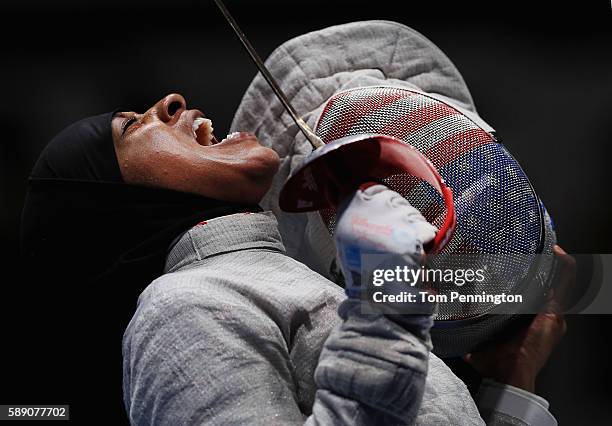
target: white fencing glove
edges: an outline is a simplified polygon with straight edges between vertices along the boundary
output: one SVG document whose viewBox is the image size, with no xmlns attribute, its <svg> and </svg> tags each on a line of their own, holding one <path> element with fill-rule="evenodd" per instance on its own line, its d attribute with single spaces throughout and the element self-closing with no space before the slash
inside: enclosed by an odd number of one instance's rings
<svg viewBox="0 0 612 426">
<path fill-rule="evenodd" d="M 334 236 L 335 243 L 345 280 L 345 290 L 349 298 L 358 299 L 363 296 L 368 277 L 362 278 L 362 254 L 382 254 L 383 263 L 390 268 L 406 266 L 411 269 L 420 269 L 424 258 L 424 245 L 433 240 L 437 231 L 405 198 L 382 184 L 364 184 L 341 203 L 337 215 L 337 224 Z M 418 292 L 415 286 L 398 285 L 387 283 L 377 289 L 383 292 L 393 294 L 401 291 Z"/>
</svg>

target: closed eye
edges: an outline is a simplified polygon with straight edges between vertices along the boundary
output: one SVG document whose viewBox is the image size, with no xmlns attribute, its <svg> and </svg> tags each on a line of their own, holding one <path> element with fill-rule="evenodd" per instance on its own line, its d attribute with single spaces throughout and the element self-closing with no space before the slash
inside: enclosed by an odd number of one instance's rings
<svg viewBox="0 0 612 426">
<path fill-rule="evenodd" d="M 132 117 L 124 121 L 121 127 L 121 134 L 124 135 L 128 128 L 133 124 L 137 122 L 137 119 L 134 117 Z"/>
</svg>

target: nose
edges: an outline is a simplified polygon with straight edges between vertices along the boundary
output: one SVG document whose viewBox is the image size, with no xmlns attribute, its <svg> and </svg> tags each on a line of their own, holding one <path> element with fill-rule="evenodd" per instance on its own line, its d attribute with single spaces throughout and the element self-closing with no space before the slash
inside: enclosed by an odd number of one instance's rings
<svg viewBox="0 0 612 426">
<path fill-rule="evenodd" d="M 166 96 L 156 104 L 154 108 L 159 118 L 164 122 L 169 122 L 176 118 L 178 118 L 183 111 L 186 110 L 186 102 L 183 96 L 179 94 L 174 93 Z"/>
</svg>

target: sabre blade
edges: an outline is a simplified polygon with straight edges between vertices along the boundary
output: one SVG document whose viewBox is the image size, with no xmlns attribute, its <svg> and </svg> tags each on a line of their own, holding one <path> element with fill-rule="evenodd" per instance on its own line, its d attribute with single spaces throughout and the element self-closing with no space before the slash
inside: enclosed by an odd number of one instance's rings
<svg viewBox="0 0 612 426">
<path fill-rule="evenodd" d="M 265 65 L 249 41 L 225 6 L 222 0 L 214 0 L 217 6 L 239 39 L 253 61 L 283 106 L 314 149 L 324 146 L 322 140 L 317 136 L 297 113 L 278 84 Z"/>
</svg>

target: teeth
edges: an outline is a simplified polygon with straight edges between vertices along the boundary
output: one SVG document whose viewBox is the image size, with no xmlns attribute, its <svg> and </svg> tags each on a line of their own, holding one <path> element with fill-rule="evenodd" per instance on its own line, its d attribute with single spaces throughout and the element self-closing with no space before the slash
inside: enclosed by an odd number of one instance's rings
<svg viewBox="0 0 612 426">
<path fill-rule="evenodd" d="M 192 130 L 195 132 L 199 129 L 201 125 L 206 125 L 205 129 L 210 131 L 210 133 L 212 133 L 213 129 L 211 120 L 206 118 L 199 117 L 195 119 L 193 123 Z"/>
<path fill-rule="evenodd" d="M 197 140 L 197 136 L 196 132 L 200 129 L 203 131 L 208 143 L 212 142 L 213 134 L 213 130 L 212 121 L 209 119 L 201 117 L 197 117 L 193 122 L 192 129 L 194 133 L 194 136 Z"/>
<path fill-rule="evenodd" d="M 226 139 L 231 139 L 236 138 L 240 136 L 240 132 L 235 132 L 228 134 L 226 137 Z"/>
</svg>

